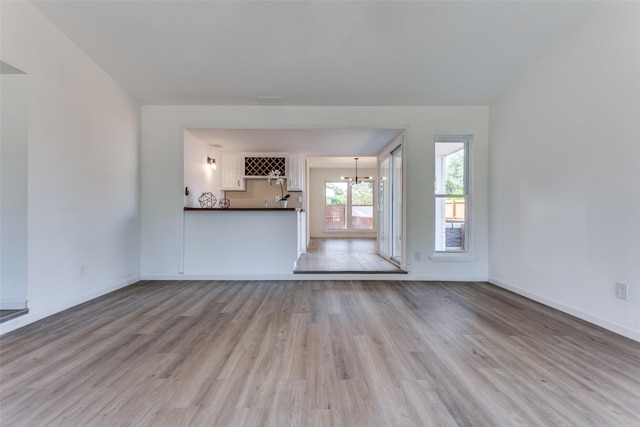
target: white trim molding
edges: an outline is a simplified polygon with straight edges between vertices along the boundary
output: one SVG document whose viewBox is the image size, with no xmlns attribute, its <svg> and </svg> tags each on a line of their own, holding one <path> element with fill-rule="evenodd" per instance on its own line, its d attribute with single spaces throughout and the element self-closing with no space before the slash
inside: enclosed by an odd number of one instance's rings
<svg viewBox="0 0 640 427">
<path fill-rule="evenodd" d="M 0 299 L 0 310 L 22 310 L 27 308 L 27 300 L 17 299 Z"/>
<path fill-rule="evenodd" d="M 551 300 L 528 291 L 494 277 L 489 277 L 489 282 L 494 285 L 510 291 L 542 304 L 573 316 L 585 321 L 601 327 L 610 331 L 626 337 L 635 341 L 640 342 L 640 333 L 604 319 L 592 315 L 570 306 Z"/>
</svg>

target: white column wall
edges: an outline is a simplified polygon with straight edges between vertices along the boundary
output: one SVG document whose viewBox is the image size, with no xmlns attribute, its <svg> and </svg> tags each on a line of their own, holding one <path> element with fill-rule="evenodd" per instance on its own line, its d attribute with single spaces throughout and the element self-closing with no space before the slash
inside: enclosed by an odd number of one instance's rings
<svg viewBox="0 0 640 427">
<path fill-rule="evenodd" d="M 1 113 L 0 128 L 0 284 L 0 309 L 24 309 L 27 305 L 27 144 L 28 89 L 27 74 L 0 74 Z"/>
<path fill-rule="evenodd" d="M 140 216 L 139 211 L 140 105 L 28 2 L 3 2 L 1 6 L 1 60 L 27 73 L 29 90 L 28 103 L 28 305 L 31 313 L 1 324 L 0 331 L 5 332 L 136 281 L 140 276 Z"/>
<path fill-rule="evenodd" d="M 640 341 L 640 169 L 637 164 L 640 157 L 640 3 L 621 3 L 604 4 L 585 22 L 557 45 L 491 105 L 490 184 L 490 276 L 492 282 Z M 615 285 L 617 281 L 629 284 L 630 299 L 626 302 L 615 297 Z"/>
</svg>

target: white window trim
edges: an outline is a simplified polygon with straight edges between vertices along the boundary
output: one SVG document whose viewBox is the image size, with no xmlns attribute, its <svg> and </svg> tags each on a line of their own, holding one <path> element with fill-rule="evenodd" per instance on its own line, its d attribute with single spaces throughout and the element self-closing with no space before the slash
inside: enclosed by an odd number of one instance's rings
<svg viewBox="0 0 640 427">
<path fill-rule="evenodd" d="M 467 135 L 464 134 L 460 135 L 434 135 L 434 152 L 435 150 L 435 144 L 439 142 L 461 142 L 465 144 L 465 195 L 461 195 L 465 197 L 465 250 L 457 251 L 435 250 L 435 235 L 432 241 L 434 249 L 429 259 L 433 261 L 452 262 L 469 262 L 477 259 L 477 255 L 473 254 L 473 243 L 472 232 L 473 228 L 472 221 L 472 172 L 472 147 L 473 135 L 469 134 Z M 446 197 L 452 195 L 440 194 L 436 194 L 435 191 L 432 193 L 433 207 L 435 213 L 435 207 L 436 199 Z M 435 222 L 432 227 L 435 231 Z"/>
</svg>

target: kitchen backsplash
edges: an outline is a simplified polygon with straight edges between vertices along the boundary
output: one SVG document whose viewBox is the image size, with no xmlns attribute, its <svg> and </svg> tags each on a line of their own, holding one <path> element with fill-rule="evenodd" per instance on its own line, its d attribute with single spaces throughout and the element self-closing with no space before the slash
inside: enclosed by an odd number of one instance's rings
<svg viewBox="0 0 640 427">
<path fill-rule="evenodd" d="M 230 206 L 236 208 L 265 208 L 265 201 L 269 208 L 275 208 L 280 206 L 275 200 L 275 196 L 281 196 L 281 187 L 274 184 L 270 184 L 266 179 L 247 179 L 246 186 L 246 191 L 226 191 L 226 198 L 230 200 Z M 294 208 L 302 208 L 302 203 L 298 201 L 298 197 L 302 196 L 303 192 L 288 192 L 290 196 L 287 207 Z M 287 195 L 286 181 L 282 191 Z"/>
</svg>

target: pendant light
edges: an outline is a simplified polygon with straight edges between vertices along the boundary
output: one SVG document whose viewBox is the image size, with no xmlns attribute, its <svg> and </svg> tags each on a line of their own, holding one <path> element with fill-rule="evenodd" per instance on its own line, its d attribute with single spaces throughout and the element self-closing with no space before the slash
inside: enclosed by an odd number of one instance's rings
<svg viewBox="0 0 640 427">
<path fill-rule="evenodd" d="M 353 184 L 358 184 L 362 183 L 362 180 L 365 179 L 370 180 L 374 178 L 370 176 L 358 177 L 358 162 L 359 158 L 357 157 L 353 159 L 355 159 L 355 177 L 350 177 L 344 176 L 340 178 L 343 179 L 348 180 Z"/>
</svg>

